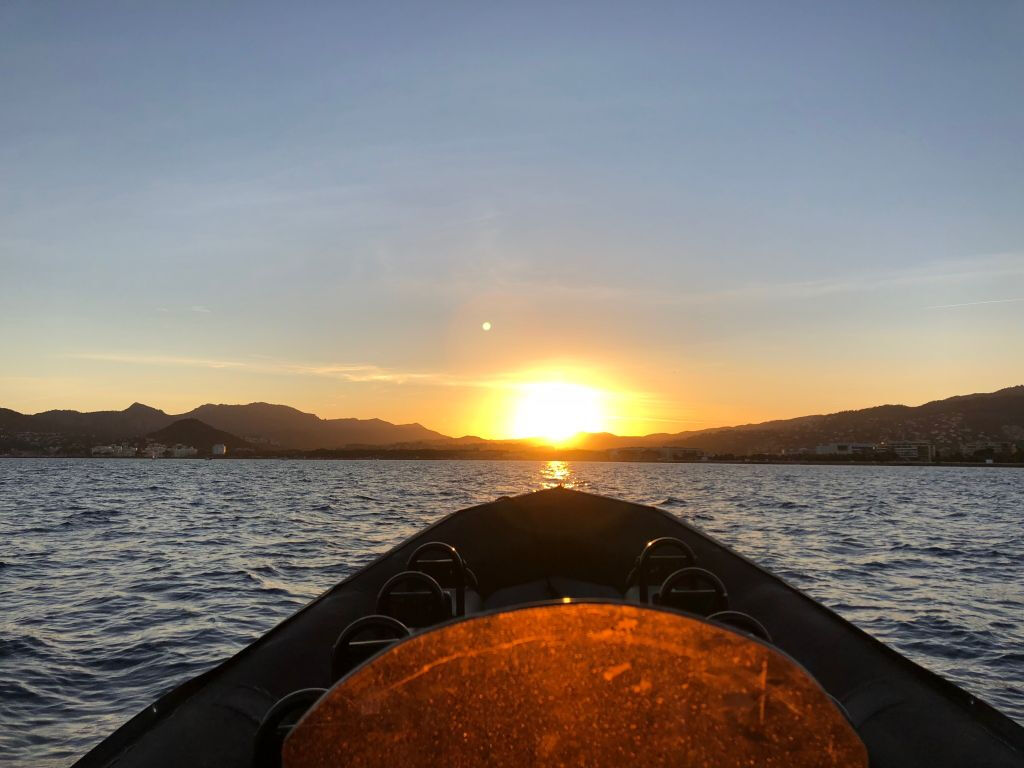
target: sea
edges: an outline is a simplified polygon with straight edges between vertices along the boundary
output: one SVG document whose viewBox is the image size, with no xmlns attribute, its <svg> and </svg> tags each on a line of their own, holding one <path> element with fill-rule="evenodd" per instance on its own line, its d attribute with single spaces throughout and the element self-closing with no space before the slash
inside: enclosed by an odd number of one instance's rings
<svg viewBox="0 0 1024 768">
<path fill-rule="evenodd" d="M 837 466 L 551 462 L 1 459 L 0 464 L 0 765 L 67 766 L 161 694 L 239 651 L 323 591 L 429 523 L 456 509 L 557 484 L 662 507 L 753 559 L 910 658 L 967 689 L 1020 722 L 1024 716 L 1024 470 L 999 467 Z"/>
</svg>

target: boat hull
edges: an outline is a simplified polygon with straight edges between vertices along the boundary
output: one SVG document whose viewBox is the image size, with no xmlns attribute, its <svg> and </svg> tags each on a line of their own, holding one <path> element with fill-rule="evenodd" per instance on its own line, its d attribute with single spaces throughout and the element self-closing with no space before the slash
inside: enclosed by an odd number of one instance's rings
<svg viewBox="0 0 1024 768">
<path fill-rule="evenodd" d="M 377 593 L 387 580 L 403 570 L 412 552 L 424 542 L 438 540 L 454 545 L 475 571 L 485 608 L 496 609 L 541 600 L 568 597 L 612 599 L 623 594 L 625 578 L 645 542 L 664 535 L 682 539 L 692 548 L 701 566 L 715 573 L 729 588 L 730 608 L 748 613 L 764 623 L 777 647 L 804 666 L 845 709 L 869 751 L 872 766 L 1024 766 L 1024 729 L 979 699 L 898 654 L 793 587 L 716 540 L 660 509 L 559 488 L 467 508 L 445 517 L 343 581 L 223 664 L 173 690 L 120 728 L 75 764 L 81 768 L 104 766 L 249 766 L 254 735 L 262 717 L 277 699 L 299 688 L 326 687 L 330 679 L 330 648 L 344 628 L 355 619 L 374 612 Z"/>
</svg>

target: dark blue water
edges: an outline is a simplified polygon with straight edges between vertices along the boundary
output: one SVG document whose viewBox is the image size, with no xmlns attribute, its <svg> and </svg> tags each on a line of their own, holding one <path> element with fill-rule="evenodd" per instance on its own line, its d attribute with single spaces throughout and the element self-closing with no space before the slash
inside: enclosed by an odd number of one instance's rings
<svg viewBox="0 0 1024 768">
<path fill-rule="evenodd" d="M 460 507 L 560 483 L 662 507 L 704 529 L 803 589 L 883 641 L 1024 722 L 1024 473 L 1017 469 L 502 462 L 369 462 L 22 460 L 0 460 L 0 765 L 65 766 L 162 693 L 231 655 L 347 574 L 437 518 Z"/>
</svg>

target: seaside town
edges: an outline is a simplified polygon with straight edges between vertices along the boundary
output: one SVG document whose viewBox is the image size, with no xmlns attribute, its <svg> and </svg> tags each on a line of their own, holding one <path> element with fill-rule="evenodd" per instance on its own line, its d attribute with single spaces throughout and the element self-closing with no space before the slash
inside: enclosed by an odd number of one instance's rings
<svg viewBox="0 0 1024 768">
<path fill-rule="evenodd" d="M 1011 460 L 1018 455 L 1018 446 L 1015 442 L 995 441 L 974 441 L 961 444 L 959 451 L 939 451 L 934 443 L 923 441 L 884 441 L 877 443 L 832 443 L 818 445 L 812 448 L 802 448 L 783 450 L 775 454 L 749 454 L 753 457 L 811 460 L 815 459 L 918 462 L 933 462 L 940 459 L 952 461 L 986 461 L 992 464 L 997 458 Z M 736 454 L 714 454 L 694 449 L 669 446 L 655 449 L 642 447 L 626 447 L 608 451 L 609 459 L 615 461 L 687 461 L 723 458 L 735 459 Z"/>
<path fill-rule="evenodd" d="M 837 442 L 770 453 L 737 453 L 705 451 L 698 448 L 675 446 L 627 446 L 601 450 L 564 446 L 533 445 L 525 442 L 499 445 L 480 444 L 463 446 L 457 449 L 426 445 L 405 444 L 383 445 L 350 445 L 333 449 L 297 450 L 255 441 L 232 451 L 225 443 L 198 446 L 180 443 L 168 444 L 152 441 L 106 443 L 87 446 L 80 441 L 68 441 L 58 434 L 23 433 L 6 435 L 0 429 L 0 441 L 5 437 L 15 438 L 25 447 L 0 449 L 0 456 L 174 459 L 231 458 L 389 458 L 403 459 L 532 460 L 560 457 L 578 460 L 632 462 L 756 461 L 768 462 L 917 463 L 1016 463 L 1022 460 L 1018 443 L 1010 441 L 979 440 L 961 443 L 957 448 L 940 448 L 928 441 L 898 440 L 877 442 Z"/>
</svg>

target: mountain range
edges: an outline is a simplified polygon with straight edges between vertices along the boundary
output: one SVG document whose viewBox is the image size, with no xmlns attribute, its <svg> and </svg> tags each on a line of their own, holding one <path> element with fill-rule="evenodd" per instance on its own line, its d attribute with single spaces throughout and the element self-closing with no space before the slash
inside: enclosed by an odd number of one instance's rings
<svg viewBox="0 0 1024 768">
<path fill-rule="evenodd" d="M 57 409 L 29 415 L 0 407 L 0 434 L 50 434 L 104 442 L 136 439 L 146 436 L 166 442 L 184 442 L 186 437 L 203 442 L 298 450 L 335 449 L 351 446 L 403 446 L 446 447 L 473 445 L 509 445 L 509 441 L 490 441 L 471 436 L 452 438 L 418 424 L 395 424 L 378 419 L 326 419 L 283 405 L 256 403 L 244 405 L 206 404 L 177 416 L 136 402 L 123 411 L 82 412 Z M 596 433 L 578 435 L 573 447 L 599 451 L 621 447 L 685 446 L 711 453 L 745 454 L 795 452 L 825 443 L 926 440 L 944 449 L 958 450 L 962 443 L 983 440 L 1024 443 L 1024 386 L 1015 386 L 994 392 L 957 396 L 916 406 L 891 405 L 758 423 L 685 432 L 630 436 Z"/>
<path fill-rule="evenodd" d="M 713 454 L 771 454 L 813 451 L 817 445 L 835 443 L 876 443 L 906 440 L 925 440 L 948 452 L 957 452 L 964 443 L 982 441 L 1024 443 L 1024 384 L 992 392 L 956 396 L 916 406 L 888 405 L 743 425 L 631 438 L 605 434 L 586 435 L 580 442 L 581 448 L 602 449 L 627 446 L 679 446 L 696 448 Z"/>
<path fill-rule="evenodd" d="M 186 413 L 174 415 L 137 402 L 122 411 L 81 412 L 69 410 L 51 410 L 32 415 L 21 414 L 8 409 L 0 409 L 0 429 L 16 432 L 56 433 L 90 437 L 100 441 L 128 440 L 156 433 L 182 420 L 195 419 L 209 426 L 258 445 L 303 450 L 340 448 L 350 445 L 376 445 L 445 441 L 451 439 L 419 424 L 395 424 L 377 419 L 323 419 L 287 406 L 264 403 L 241 405 L 203 405 Z"/>
</svg>

